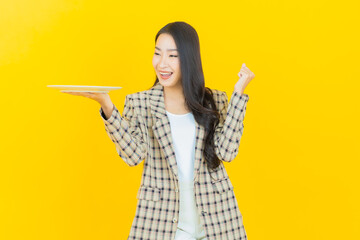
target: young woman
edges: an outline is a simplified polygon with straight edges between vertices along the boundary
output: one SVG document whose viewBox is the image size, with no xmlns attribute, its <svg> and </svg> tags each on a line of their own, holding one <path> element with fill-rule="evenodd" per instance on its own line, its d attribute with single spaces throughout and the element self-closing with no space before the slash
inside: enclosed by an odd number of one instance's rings
<svg viewBox="0 0 360 240">
<path fill-rule="evenodd" d="M 185 240 L 189 239 L 216 240 L 223 239 L 240 240 L 247 239 L 241 215 L 230 179 L 222 162 L 230 162 L 237 156 L 244 125 L 243 121 L 249 96 L 243 93 L 245 88 L 255 75 L 243 64 L 239 73 L 240 80 L 236 83 L 229 103 L 225 92 L 205 87 L 204 77 L 202 68 L 198 35 L 194 28 L 184 22 L 172 22 L 163 27 L 155 36 L 155 50 L 152 61 L 156 76 L 155 83 L 150 89 L 127 95 L 122 117 L 107 93 L 71 93 L 69 94 L 84 96 L 97 101 L 101 105 L 100 114 L 104 122 L 106 132 L 115 145 L 119 156 L 130 166 L 136 166 L 144 160 L 143 170 L 140 187 L 137 194 L 138 204 L 128 239 L 147 240 Z"/>
</svg>

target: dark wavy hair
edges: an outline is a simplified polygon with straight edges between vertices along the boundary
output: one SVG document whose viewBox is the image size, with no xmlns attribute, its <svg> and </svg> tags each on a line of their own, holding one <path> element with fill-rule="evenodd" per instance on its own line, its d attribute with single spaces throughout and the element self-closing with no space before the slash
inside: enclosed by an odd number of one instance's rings
<svg viewBox="0 0 360 240">
<path fill-rule="evenodd" d="M 193 114 L 196 121 L 205 128 L 204 151 L 203 153 L 206 159 L 208 172 L 211 172 L 219 166 L 221 162 L 219 158 L 217 157 L 214 146 L 214 135 L 215 129 L 218 124 L 220 119 L 220 115 L 216 107 L 211 89 L 205 86 L 204 77 L 200 53 L 200 48 L 198 35 L 195 29 L 185 22 L 178 21 L 169 23 L 159 30 L 155 38 L 155 45 L 159 36 L 164 33 L 169 34 L 173 37 L 177 48 L 180 61 L 181 76 L 183 91 L 185 98 L 185 102 Z M 153 87 L 159 82 L 157 75 Z"/>
</svg>

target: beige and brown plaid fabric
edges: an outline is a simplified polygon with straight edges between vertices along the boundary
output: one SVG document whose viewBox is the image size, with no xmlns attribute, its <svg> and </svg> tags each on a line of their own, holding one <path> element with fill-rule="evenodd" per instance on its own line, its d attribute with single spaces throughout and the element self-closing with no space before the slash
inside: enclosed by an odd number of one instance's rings
<svg viewBox="0 0 360 240">
<path fill-rule="evenodd" d="M 144 160 L 141 182 L 137 197 L 137 207 L 128 239 L 139 240 L 174 240 L 179 216 L 179 195 L 178 172 L 172 140 L 170 123 L 165 111 L 165 107 L 163 95 L 163 86 L 159 83 L 149 90 L 134 93 L 126 96 L 122 117 L 115 105 L 111 116 L 108 120 L 100 107 L 100 114 L 104 122 L 106 132 L 115 145 L 119 156 L 130 166 L 136 166 Z M 208 240 L 243 240 L 247 238 L 242 218 L 234 192 L 232 184 L 222 162 L 215 172 L 209 173 L 203 156 L 205 128 L 196 122 L 196 137 L 194 175 L 194 189 L 197 208 Z M 214 136 L 217 156 L 223 161 L 231 162 L 237 155 L 244 126 L 243 122 L 249 97 L 246 93 L 241 95 L 234 90 L 229 103 L 225 92 L 213 89 L 215 102 L 220 112 L 221 118 Z"/>
</svg>

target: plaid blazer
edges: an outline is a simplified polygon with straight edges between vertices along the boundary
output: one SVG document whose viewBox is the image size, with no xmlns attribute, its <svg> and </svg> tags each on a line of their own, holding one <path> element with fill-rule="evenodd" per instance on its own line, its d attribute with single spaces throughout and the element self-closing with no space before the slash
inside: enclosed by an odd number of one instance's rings
<svg viewBox="0 0 360 240">
<path fill-rule="evenodd" d="M 137 195 L 137 208 L 128 239 L 137 240 L 174 240 L 179 216 L 179 195 L 178 170 L 172 140 L 170 123 L 165 111 L 163 92 L 163 86 L 159 83 L 148 90 L 126 95 L 122 117 L 115 105 L 111 116 L 108 120 L 100 107 L 100 114 L 104 122 L 106 132 L 116 147 L 118 155 L 130 166 L 136 166 L 144 160 L 141 182 Z M 221 117 L 214 135 L 216 154 L 222 160 L 220 166 L 213 172 L 209 173 L 203 155 L 205 132 L 205 128 L 196 122 L 196 136 L 194 174 L 194 189 L 197 209 L 208 240 L 243 240 L 247 238 L 238 204 L 233 190 L 233 186 L 225 169 L 223 162 L 230 162 L 237 156 L 244 125 L 243 121 L 249 96 L 245 94 L 241 95 L 234 90 L 229 103 L 225 92 L 213 89 L 213 96 Z"/>
</svg>

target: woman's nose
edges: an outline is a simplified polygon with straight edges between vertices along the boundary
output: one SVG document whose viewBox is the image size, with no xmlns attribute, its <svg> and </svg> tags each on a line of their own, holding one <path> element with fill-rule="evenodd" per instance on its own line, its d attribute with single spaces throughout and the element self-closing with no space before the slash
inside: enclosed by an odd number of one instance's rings
<svg viewBox="0 0 360 240">
<path fill-rule="evenodd" d="M 160 60 L 160 66 L 166 66 L 167 64 L 167 58 L 164 56 L 162 56 Z"/>
</svg>

